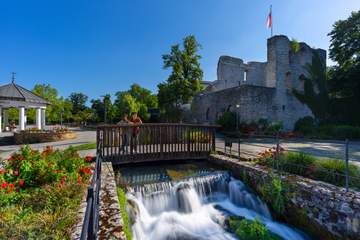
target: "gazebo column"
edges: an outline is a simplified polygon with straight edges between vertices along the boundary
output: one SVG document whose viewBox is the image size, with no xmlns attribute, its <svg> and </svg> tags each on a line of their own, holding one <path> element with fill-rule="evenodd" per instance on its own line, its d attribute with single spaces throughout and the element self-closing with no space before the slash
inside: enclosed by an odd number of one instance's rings
<svg viewBox="0 0 360 240">
<path fill-rule="evenodd" d="M 2 131 L 2 107 L 0 107 L 0 134 Z"/>
<path fill-rule="evenodd" d="M 25 107 L 19 107 L 19 130 L 21 131 L 25 130 Z"/>
<path fill-rule="evenodd" d="M 4 112 L 4 127 L 5 129 L 8 125 L 8 110 L 6 109 L 5 108 L 3 114 Z"/>
<path fill-rule="evenodd" d="M 40 130 L 41 128 L 42 130 L 42 112 L 41 108 L 37 108 L 36 111 L 36 128 Z"/>
<path fill-rule="evenodd" d="M 41 129 L 45 130 L 46 124 L 46 110 L 47 109 L 43 108 L 41 110 Z"/>
</svg>

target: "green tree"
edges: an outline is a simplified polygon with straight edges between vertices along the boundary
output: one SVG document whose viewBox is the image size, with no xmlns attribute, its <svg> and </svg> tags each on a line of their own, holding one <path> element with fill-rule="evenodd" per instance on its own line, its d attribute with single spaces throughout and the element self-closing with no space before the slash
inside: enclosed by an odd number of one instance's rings
<svg viewBox="0 0 360 240">
<path fill-rule="evenodd" d="M 146 121 L 150 118 L 150 114 L 148 112 L 149 108 L 158 108 L 158 101 L 157 96 L 147 89 L 142 87 L 137 84 L 133 84 L 128 91 L 118 92 L 116 94 L 116 99 L 114 103 L 114 107 L 116 112 L 116 119 L 120 120 L 120 117 L 125 114 L 129 114 L 134 111 L 138 112 L 141 118 Z"/>
<path fill-rule="evenodd" d="M 348 122 L 346 123 L 360 124 L 360 112 L 354 110 L 353 106 L 358 106 L 360 103 L 360 25 L 360 11 L 353 12 L 348 19 L 335 22 L 333 29 L 329 34 L 331 41 L 329 52 L 329 57 L 338 64 L 330 68 L 329 75 L 329 88 L 333 101 L 332 107 L 333 109 L 333 113 L 337 118 L 338 120 Z"/>
<path fill-rule="evenodd" d="M 125 114 L 129 114 L 132 112 L 138 112 L 140 108 L 140 105 L 136 100 L 130 93 L 126 92 L 118 92 L 114 95 L 116 95 L 116 98 L 114 104 L 116 108 L 116 112 L 117 116 L 120 116 L 120 118 Z"/>
<path fill-rule="evenodd" d="M 88 98 L 85 94 L 76 92 L 72 93 L 71 93 L 68 99 L 72 104 L 72 110 L 73 114 L 75 114 L 86 109 L 86 103 L 88 99 Z"/>
<path fill-rule="evenodd" d="M 318 53 L 314 50 L 312 58 L 312 63 L 305 66 L 305 68 L 308 74 L 308 78 L 302 75 L 301 80 L 305 81 L 304 82 L 304 90 L 303 92 L 293 89 L 293 93 L 297 98 L 301 102 L 305 104 L 310 108 L 316 119 L 322 122 L 327 120 L 329 116 L 329 96 L 327 86 L 326 68 L 321 59 Z"/>
<path fill-rule="evenodd" d="M 64 98 L 58 96 L 58 91 L 54 88 L 52 87 L 48 84 L 36 84 L 33 89 L 32 92 L 33 92 L 38 95 L 49 101 L 50 105 L 47 107 L 46 114 L 46 118 L 47 122 L 55 123 L 59 123 L 60 119 L 60 112 L 63 112 L 63 116 L 69 116 L 71 113 L 71 108 L 66 102 Z M 30 118 L 31 122 L 35 121 L 34 120 L 35 114 L 34 109 L 29 109 L 27 114 Z"/>
<path fill-rule="evenodd" d="M 200 62 L 199 61 L 201 57 L 198 53 L 201 46 L 196 40 L 194 36 L 190 35 L 183 40 L 183 49 L 180 49 L 179 44 L 172 46 L 170 54 L 166 54 L 162 56 L 164 65 L 163 64 L 164 69 L 171 69 L 171 73 L 166 82 L 158 84 L 159 93 L 158 91 L 158 99 L 160 108 L 165 111 L 168 118 L 171 113 L 176 112 L 180 113 L 181 111 L 180 106 L 190 102 L 195 94 L 201 90 L 201 81 L 203 77 L 203 72 L 200 66 Z M 181 116 L 177 116 L 178 119 Z"/>
<path fill-rule="evenodd" d="M 94 114 L 94 119 L 92 119 L 96 122 L 103 122 L 104 120 L 104 104 L 102 100 L 100 99 L 92 99 L 91 102 L 91 109 L 93 110 Z"/>
</svg>

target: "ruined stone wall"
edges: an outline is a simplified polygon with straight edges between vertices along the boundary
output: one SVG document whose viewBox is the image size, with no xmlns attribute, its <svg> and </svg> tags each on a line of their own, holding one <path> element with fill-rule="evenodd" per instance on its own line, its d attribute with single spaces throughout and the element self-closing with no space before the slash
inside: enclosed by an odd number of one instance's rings
<svg viewBox="0 0 360 240">
<path fill-rule="evenodd" d="M 306 64 L 311 64 L 313 52 L 318 52 L 325 66 L 326 64 L 326 51 L 321 49 L 313 49 L 304 43 L 299 43 L 299 49 L 295 51 L 292 47 L 291 42 L 286 36 L 280 35 L 268 39 L 267 44 L 267 62 L 252 62 L 244 63 L 242 59 L 222 55 L 219 59 L 217 73 L 218 80 L 210 87 L 199 96 L 194 99 L 193 106 L 193 119 L 199 122 L 215 122 L 216 118 L 224 111 L 229 110 L 227 106 L 234 106 L 241 103 L 241 120 L 257 121 L 259 118 L 266 117 L 270 121 L 279 121 L 283 123 L 285 130 L 292 130 L 296 121 L 300 118 L 307 116 L 313 116 L 311 110 L 305 105 L 298 101 L 292 93 L 293 88 L 303 92 L 304 83 L 300 76 L 307 76 L 308 74 L 305 68 Z M 251 88 L 260 86 L 265 89 L 274 89 L 270 99 L 266 96 L 259 98 L 267 102 L 258 102 L 251 100 L 244 100 L 248 97 L 252 97 L 258 90 Z M 240 86 L 249 86 L 240 91 L 236 88 Z M 253 112 L 259 112 L 258 116 Z M 246 74 L 246 82 L 244 77 Z M 234 111 L 237 109 L 229 109 Z"/>
<path fill-rule="evenodd" d="M 193 121 L 201 123 L 206 122 L 211 123 L 215 123 L 218 117 L 220 117 L 226 111 L 238 112 L 241 121 L 251 121 L 255 119 L 266 118 L 272 121 L 272 100 L 275 94 L 275 89 L 263 87 L 242 85 L 242 86 L 223 90 L 201 95 L 201 94 L 195 97 L 192 104 L 192 113 Z M 240 107 L 236 109 L 236 105 L 240 105 Z"/>
<path fill-rule="evenodd" d="M 303 75 L 307 77 L 308 73 L 305 66 L 312 63 L 312 56 L 314 50 L 304 43 L 300 43 L 300 49 L 296 52 L 292 49 L 290 40 L 285 36 L 281 35 L 268 39 L 268 62 L 267 71 L 268 79 L 267 83 L 271 86 L 275 83 L 276 91 L 276 95 L 273 102 L 275 111 L 273 118 L 283 122 L 285 129 L 291 130 L 298 119 L 305 116 L 312 116 L 313 114 L 307 106 L 299 102 L 296 97 L 292 94 L 293 88 L 303 91 L 304 83 L 300 76 Z M 326 52 L 323 50 L 317 50 L 320 54 L 325 65 L 326 57 Z"/>
</svg>

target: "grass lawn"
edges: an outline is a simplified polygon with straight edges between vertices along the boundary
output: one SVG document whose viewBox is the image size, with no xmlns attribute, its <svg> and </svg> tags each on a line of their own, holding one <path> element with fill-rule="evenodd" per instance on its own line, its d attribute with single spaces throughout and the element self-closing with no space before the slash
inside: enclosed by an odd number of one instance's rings
<svg viewBox="0 0 360 240">
<path fill-rule="evenodd" d="M 87 144 L 76 145 L 71 147 L 76 151 L 87 150 L 93 149 L 96 149 L 96 143 L 85 143 Z"/>
</svg>

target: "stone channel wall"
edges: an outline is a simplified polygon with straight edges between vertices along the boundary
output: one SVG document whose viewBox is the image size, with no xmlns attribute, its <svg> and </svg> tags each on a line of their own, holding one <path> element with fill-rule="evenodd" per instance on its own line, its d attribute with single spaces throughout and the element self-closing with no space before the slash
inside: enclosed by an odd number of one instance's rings
<svg viewBox="0 0 360 240">
<path fill-rule="evenodd" d="M 101 240 L 115 239 L 120 240 L 126 240 L 126 237 L 123 231 L 123 222 L 121 216 L 119 203 L 116 190 L 116 186 L 112 164 L 109 162 L 102 162 L 101 181 L 100 199 L 99 214 L 99 224 L 98 239 Z M 73 227 L 71 237 L 72 240 L 79 240 L 80 238 L 87 204 L 86 197 L 86 193 L 84 193 L 84 198 L 83 198 L 78 212 L 77 221 L 76 225 Z"/>
<path fill-rule="evenodd" d="M 360 192 L 352 191 L 348 192 L 343 188 L 322 182 L 308 179 L 296 175 L 282 174 L 282 180 L 286 182 L 295 191 L 288 194 L 289 199 L 286 204 L 286 214 L 283 216 L 276 216 L 285 220 L 298 228 L 303 229 L 315 239 L 335 239 L 360 239 Z M 248 184 L 260 195 L 262 194 L 261 187 L 261 183 L 269 182 L 271 177 L 267 169 L 263 167 L 258 166 L 222 155 L 213 154 L 209 156 L 209 161 L 226 169 L 231 171 L 233 175 L 244 181 Z"/>
<path fill-rule="evenodd" d="M 115 177 L 113 169 L 111 162 L 102 162 L 101 181 L 100 201 L 99 216 L 99 224 L 98 239 L 102 240 L 112 239 L 127 240 L 123 231 L 123 221 L 121 215 L 119 203 L 116 188 Z"/>
</svg>

